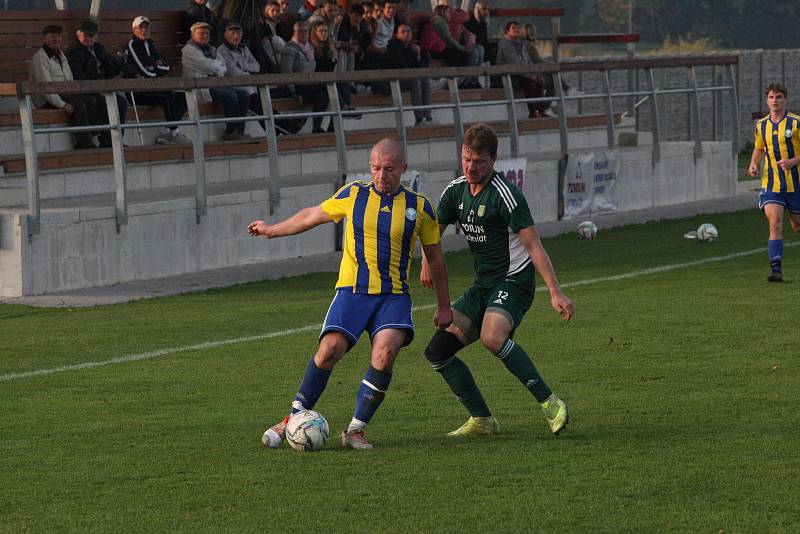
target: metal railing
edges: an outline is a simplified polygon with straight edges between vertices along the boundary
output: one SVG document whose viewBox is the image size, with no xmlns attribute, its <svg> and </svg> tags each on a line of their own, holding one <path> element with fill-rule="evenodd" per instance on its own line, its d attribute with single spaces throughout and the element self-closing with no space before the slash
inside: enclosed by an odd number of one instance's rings
<svg viewBox="0 0 800 534">
<path fill-rule="evenodd" d="M 461 68 L 358 71 L 347 73 L 318 73 L 187 79 L 175 78 L 36 83 L 27 81 L 16 86 L 25 155 L 28 192 L 28 237 L 39 233 L 40 213 L 38 158 L 35 135 L 64 132 L 111 130 L 116 196 L 116 220 L 118 227 L 127 224 L 127 177 L 123 138 L 125 129 L 171 126 L 192 126 L 197 130 L 193 142 L 193 156 L 195 168 L 195 210 L 198 224 L 207 211 L 205 158 L 201 125 L 233 121 L 265 121 L 266 151 L 269 163 L 269 200 L 270 214 L 279 205 L 281 180 L 278 162 L 279 154 L 270 87 L 292 84 L 325 84 L 330 98 L 329 110 L 322 112 L 300 111 L 280 114 L 280 119 L 329 116 L 334 123 L 338 174 L 348 174 L 349 166 L 343 119 L 350 114 L 394 113 L 397 139 L 406 147 L 408 141 L 403 120 L 403 112 L 424 109 L 443 109 L 452 111 L 456 162 L 460 160 L 461 139 L 464 129 L 463 110 L 468 108 L 503 105 L 507 109 L 511 156 L 516 157 L 520 151 L 517 103 L 550 102 L 554 97 L 521 98 L 514 95 L 514 75 L 550 75 L 554 77 L 555 100 L 559 103 L 558 124 L 561 158 L 569 151 L 569 136 L 566 109 L 566 102 L 600 98 L 604 104 L 608 148 L 614 148 L 616 140 L 613 101 L 617 97 L 648 97 L 652 126 L 652 161 L 655 166 L 661 158 L 660 118 L 657 95 L 685 93 L 693 99 L 695 118 L 691 136 L 695 144 L 695 158 L 702 157 L 702 135 L 699 118 L 699 93 L 704 92 L 727 92 L 731 101 L 733 154 L 738 153 L 738 99 L 734 68 L 738 61 L 738 56 L 703 56 L 525 65 L 489 66 Z M 35 127 L 31 95 L 52 94 L 102 93 L 106 100 L 110 122 L 104 125 Z M 115 92 L 166 91 L 184 91 L 188 106 L 188 120 L 121 124 L 115 98 Z M 264 114 L 242 117 L 201 117 L 196 92 L 200 89 L 239 86 L 257 86 Z M 339 105 L 336 82 L 389 82 L 392 106 L 343 111 Z M 403 101 L 400 82 L 407 79 L 447 77 L 450 102 L 421 106 L 406 106 Z M 474 76 L 501 77 L 503 86 L 502 98 L 494 100 L 462 101 L 457 80 Z M 593 94 L 567 95 L 562 90 L 561 78 L 564 72 L 599 71 L 603 77 L 603 92 Z M 609 73 L 617 70 L 643 71 L 648 88 L 642 91 L 612 92 Z M 681 89 L 658 89 L 653 74 L 654 69 L 687 68 L 689 86 Z M 726 66 L 730 84 L 699 87 L 695 69 L 702 66 Z"/>
</svg>

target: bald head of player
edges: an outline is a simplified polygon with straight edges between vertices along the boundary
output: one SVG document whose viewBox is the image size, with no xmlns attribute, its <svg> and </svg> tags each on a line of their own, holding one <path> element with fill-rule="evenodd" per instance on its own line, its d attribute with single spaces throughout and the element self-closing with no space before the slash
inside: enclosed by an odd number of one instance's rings
<svg viewBox="0 0 800 534">
<path fill-rule="evenodd" d="M 371 152 L 369 161 L 372 180 L 376 190 L 384 194 L 393 194 L 399 189 L 401 174 L 407 170 L 406 154 L 401 144 L 397 140 L 386 138 L 375 144 Z"/>
</svg>

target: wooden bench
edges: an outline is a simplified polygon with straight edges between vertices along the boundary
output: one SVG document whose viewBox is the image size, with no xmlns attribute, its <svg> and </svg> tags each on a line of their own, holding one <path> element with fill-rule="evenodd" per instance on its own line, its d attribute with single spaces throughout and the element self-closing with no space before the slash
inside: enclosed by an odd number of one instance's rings
<svg viewBox="0 0 800 534">
<path fill-rule="evenodd" d="M 23 10 L 17 11 L 0 11 L 0 48 L 3 52 L 0 58 L 0 83 L 27 81 L 30 61 L 33 55 L 42 45 L 43 41 L 41 31 L 47 24 L 58 24 L 64 28 L 64 47 L 70 47 L 74 42 L 76 29 L 81 22 L 89 18 L 89 11 Z M 167 57 L 172 65 L 179 64 L 180 50 L 184 43 L 183 38 L 184 14 L 178 11 L 133 11 L 103 10 L 98 41 L 106 47 L 107 52 L 113 55 L 124 50 L 131 37 L 131 25 L 134 17 L 140 15 L 148 17 L 151 21 L 152 37 L 159 51 Z"/>
</svg>

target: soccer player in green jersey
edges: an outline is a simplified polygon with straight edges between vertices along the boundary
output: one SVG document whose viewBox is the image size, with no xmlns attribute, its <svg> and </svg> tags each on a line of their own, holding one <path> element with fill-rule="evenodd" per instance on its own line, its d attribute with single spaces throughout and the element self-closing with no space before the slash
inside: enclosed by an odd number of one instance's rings
<svg viewBox="0 0 800 534">
<path fill-rule="evenodd" d="M 568 423 L 567 405 L 545 383 L 525 350 L 511 339 L 533 301 L 535 286 L 534 267 L 549 289 L 551 305 L 566 321 L 570 320 L 574 312 L 573 303 L 561 290 L 549 257 L 541 242 L 525 198 L 521 191 L 494 171 L 498 141 L 495 132 L 486 124 L 476 124 L 467 130 L 463 138 L 461 159 L 464 175 L 450 183 L 443 192 L 437 211 L 437 219 L 442 233 L 449 224 L 459 223 L 474 258 L 475 275 L 474 284 L 453 304 L 453 323 L 445 330 L 437 330 L 425 351 L 426 356 L 470 414 L 466 423 L 448 435 L 455 436 L 498 433 L 499 425 L 487 405 L 468 367 L 456 354 L 462 348 L 479 339 L 487 349 L 501 360 L 509 371 L 520 380 L 542 407 L 552 433 L 557 435 Z M 433 280 L 424 256 L 420 281 L 425 287 L 434 288 Z"/>
</svg>

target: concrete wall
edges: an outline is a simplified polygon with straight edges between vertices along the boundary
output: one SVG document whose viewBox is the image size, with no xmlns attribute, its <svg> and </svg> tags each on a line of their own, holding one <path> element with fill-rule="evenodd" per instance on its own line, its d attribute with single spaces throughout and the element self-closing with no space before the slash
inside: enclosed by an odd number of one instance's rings
<svg viewBox="0 0 800 534">
<path fill-rule="evenodd" d="M 213 195 L 208 197 L 208 214 L 196 223 L 194 198 L 174 198 L 130 204 L 128 224 L 117 230 L 114 208 L 109 206 L 80 209 L 61 208 L 42 211 L 41 232 L 28 240 L 24 214 L 0 213 L 0 296 L 15 297 L 156 278 L 229 266 L 267 262 L 334 251 L 334 226 L 326 225 L 296 237 L 271 241 L 246 236 L 246 223 L 255 218 L 282 220 L 305 206 L 317 204 L 335 191 L 333 182 L 299 187 L 284 187 L 281 192 L 281 206 L 272 218 L 267 215 L 268 193 L 264 188 Z M 695 163 L 692 143 L 667 143 L 662 146 L 662 161 L 653 167 L 649 146 L 621 149 L 622 171 L 616 188 L 620 212 L 704 199 L 735 195 L 736 177 L 730 142 L 704 143 L 704 156 Z M 523 189 L 537 222 L 557 220 L 558 155 L 552 153 L 547 157 L 530 153 Z M 436 202 L 447 183 L 456 175 L 455 164 L 451 158 L 452 164 L 429 168 L 421 191 Z M 432 145 L 420 144 L 411 146 L 412 162 L 434 159 Z M 502 139 L 500 157 L 508 157 L 508 140 Z"/>
</svg>

